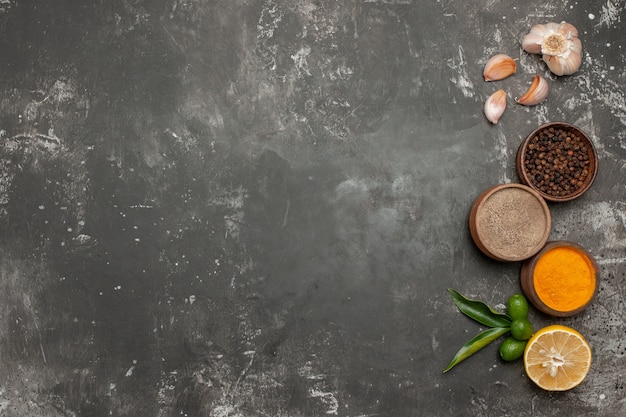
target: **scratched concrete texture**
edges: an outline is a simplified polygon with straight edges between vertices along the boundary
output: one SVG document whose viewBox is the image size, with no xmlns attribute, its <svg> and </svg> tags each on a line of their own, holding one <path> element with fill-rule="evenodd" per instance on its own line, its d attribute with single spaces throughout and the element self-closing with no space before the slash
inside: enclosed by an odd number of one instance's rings
<svg viewBox="0 0 626 417">
<path fill-rule="evenodd" d="M 0 416 L 156 416 L 263 417 L 348 416 L 626 416 L 626 208 L 625 1 L 366 0 L 126 0 L 88 1 L 0 0 Z M 483 255 L 472 242 L 467 225 L 470 206 L 481 191 L 497 183 L 518 182 L 513 161 L 520 141 L 541 123 L 558 120 L 576 124 L 591 136 L 600 157 L 598 179 L 584 196 L 568 203 L 550 204 L 553 220 L 551 238 L 575 241 L 595 256 L 601 268 L 598 296 L 584 313 L 563 320 L 530 311 L 536 329 L 556 322 L 576 328 L 589 340 L 594 357 L 590 374 L 578 388 L 561 394 L 542 391 L 526 377 L 522 362 L 502 363 L 494 342 L 447 373 L 442 372 L 456 351 L 482 328 L 456 310 L 446 288 L 453 288 L 502 310 L 508 296 L 519 291 L 519 263 L 496 262 Z M 576 75 L 555 77 L 537 56 L 524 53 L 519 42 L 534 24 L 564 20 L 576 25 L 583 43 L 583 63 Z M 488 58 L 499 51 L 518 59 L 518 74 L 503 81 L 484 83 L 481 71 Z M 546 102 L 526 108 L 514 102 L 528 87 L 534 73 L 545 76 L 551 89 Z M 483 116 L 484 99 L 501 87 L 509 93 L 508 107 L 497 126 Z"/>
</svg>

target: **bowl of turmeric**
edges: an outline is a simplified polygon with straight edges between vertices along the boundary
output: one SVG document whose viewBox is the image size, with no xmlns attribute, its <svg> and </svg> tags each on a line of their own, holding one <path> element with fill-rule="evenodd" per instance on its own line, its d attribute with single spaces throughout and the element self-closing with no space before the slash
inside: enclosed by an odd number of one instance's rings
<svg viewBox="0 0 626 417">
<path fill-rule="evenodd" d="M 530 302 L 539 310 L 547 314 L 558 317 L 567 317 L 575 315 L 583 311 L 592 301 L 597 291 L 599 269 L 592 255 L 576 243 L 561 240 L 548 242 L 536 255 L 522 263 L 520 278 L 522 290 Z"/>
</svg>

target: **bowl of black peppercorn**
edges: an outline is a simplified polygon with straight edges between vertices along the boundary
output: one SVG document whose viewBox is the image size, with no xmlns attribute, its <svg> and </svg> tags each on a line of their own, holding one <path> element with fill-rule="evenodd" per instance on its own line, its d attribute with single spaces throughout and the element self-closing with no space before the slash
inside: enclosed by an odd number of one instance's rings
<svg viewBox="0 0 626 417">
<path fill-rule="evenodd" d="M 587 191 L 592 184 L 596 176 L 598 167 L 598 157 L 592 141 L 586 133 L 576 126 L 563 122 L 550 122 L 539 127 L 529 134 L 519 146 L 516 157 L 516 171 L 520 182 L 534 189 L 546 200 L 553 202 L 563 202 L 572 200 L 580 196 Z"/>
</svg>

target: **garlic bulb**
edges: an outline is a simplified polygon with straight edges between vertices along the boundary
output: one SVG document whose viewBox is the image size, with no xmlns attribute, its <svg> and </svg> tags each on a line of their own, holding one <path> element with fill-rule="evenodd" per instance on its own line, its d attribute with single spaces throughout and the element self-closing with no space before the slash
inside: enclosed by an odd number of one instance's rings
<svg viewBox="0 0 626 417">
<path fill-rule="evenodd" d="M 504 79 L 516 72 L 516 62 L 512 58 L 505 54 L 496 54 L 489 59 L 485 65 L 483 73 L 484 79 L 486 81 L 496 81 Z"/>
<path fill-rule="evenodd" d="M 487 119 L 493 124 L 497 124 L 500 118 L 504 112 L 506 108 L 506 101 L 507 93 L 503 90 L 498 90 L 489 97 L 486 101 L 484 105 L 484 113 Z"/>
<path fill-rule="evenodd" d="M 549 87 L 547 81 L 542 77 L 538 75 L 535 75 L 531 84 L 528 90 L 520 98 L 516 99 L 517 104 L 518 103 L 526 106 L 530 106 L 538 104 L 544 101 L 548 95 Z"/>
<path fill-rule="evenodd" d="M 582 62 L 582 44 L 579 38 L 577 29 L 571 24 L 564 21 L 560 23 L 551 22 L 546 24 L 539 24 L 532 27 L 530 31 L 522 40 L 522 46 L 524 50 L 530 53 L 542 54 L 542 58 L 552 72 L 557 75 L 569 75 L 575 73 L 579 68 Z"/>
</svg>

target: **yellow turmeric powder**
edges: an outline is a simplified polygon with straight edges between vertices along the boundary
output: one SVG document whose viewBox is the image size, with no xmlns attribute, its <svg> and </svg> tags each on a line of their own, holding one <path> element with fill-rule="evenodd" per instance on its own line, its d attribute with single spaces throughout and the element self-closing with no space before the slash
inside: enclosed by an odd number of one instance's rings
<svg viewBox="0 0 626 417">
<path fill-rule="evenodd" d="M 587 304 L 595 293 L 596 283 L 596 272 L 591 260 L 582 252 L 572 247 L 554 247 L 541 256 L 535 265 L 533 279 L 535 290 L 541 301 L 547 306 L 555 310 L 563 312 L 575 310 Z"/>
</svg>

